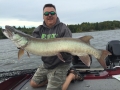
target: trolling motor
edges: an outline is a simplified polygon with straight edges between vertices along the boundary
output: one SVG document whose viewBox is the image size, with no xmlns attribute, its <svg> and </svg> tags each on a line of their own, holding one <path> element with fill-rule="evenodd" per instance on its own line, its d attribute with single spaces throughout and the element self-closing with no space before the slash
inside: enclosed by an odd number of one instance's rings
<svg viewBox="0 0 120 90">
<path fill-rule="evenodd" d="M 106 64 L 109 68 L 110 66 L 110 69 L 116 66 L 120 66 L 120 41 L 118 40 L 113 40 L 109 42 L 108 43 L 106 47 L 106 51 L 107 50 L 113 55 L 108 55 L 108 57 L 106 59 Z"/>
</svg>

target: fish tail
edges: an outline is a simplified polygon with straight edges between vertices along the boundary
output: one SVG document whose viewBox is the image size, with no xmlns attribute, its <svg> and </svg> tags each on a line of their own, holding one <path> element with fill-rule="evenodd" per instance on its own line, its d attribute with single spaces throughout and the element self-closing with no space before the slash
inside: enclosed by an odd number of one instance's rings
<svg viewBox="0 0 120 90">
<path fill-rule="evenodd" d="M 98 61 L 105 70 L 107 67 L 105 60 L 105 59 L 108 55 L 112 55 L 111 54 L 109 51 L 105 50 L 101 50 L 101 56 L 98 60 Z"/>
</svg>

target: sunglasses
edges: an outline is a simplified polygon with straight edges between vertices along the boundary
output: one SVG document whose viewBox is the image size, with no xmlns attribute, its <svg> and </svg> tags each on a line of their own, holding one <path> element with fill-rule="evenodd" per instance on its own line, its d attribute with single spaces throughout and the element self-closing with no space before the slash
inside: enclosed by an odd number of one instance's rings
<svg viewBox="0 0 120 90">
<path fill-rule="evenodd" d="M 53 15 L 57 14 L 53 11 L 49 12 L 45 12 L 44 14 L 45 16 L 49 16 L 50 15 L 48 14 Z"/>
</svg>

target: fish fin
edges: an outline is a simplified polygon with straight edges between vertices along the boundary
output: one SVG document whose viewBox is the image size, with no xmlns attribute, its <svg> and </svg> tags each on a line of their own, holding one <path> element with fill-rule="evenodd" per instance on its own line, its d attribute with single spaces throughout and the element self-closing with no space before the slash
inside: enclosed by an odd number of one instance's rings
<svg viewBox="0 0 120 90">
<path fill-rule="evenodd" d="M 79 56 L 80 60 L 87 66 L 89 67 L 91 63 L 90 56 L 88 55 L 84 55 L 86 56 Z"/>
<path fill-rule="evenodd" d="M 80 40 L 88 44 L 90 44 L 90 39 L 93 38 L 92 36 L 88 35 L 89 36 L 84 36 L 79 38 Z"/>
<path fill-rule="evenodd" d="M 100 59 L 97 59 L 98 61 L 105 70 L 107 67 L 105 60 L 105 59 L 108 55 L 112 55 L 111 54 L 110 52 L 106 50 L 102 50 L 101 52 L 102 52 Z"/>
<path fill-rule="evenodd" d="M 30 57 L 29 53 L 27 52 L 28 57 Z"/>
<path fill-rule="evenodd" d="M 18 59 L 20 59 L 20 58 L 24 53 L 24 49 L 19 49 L 18 54 Z"/>
<path fill-rule="evenodd" d="M 60 53 L 57 54 L 57 55 L 60 60 L 64 62 L 65 62 L 65 61 Z"/>
</svg>

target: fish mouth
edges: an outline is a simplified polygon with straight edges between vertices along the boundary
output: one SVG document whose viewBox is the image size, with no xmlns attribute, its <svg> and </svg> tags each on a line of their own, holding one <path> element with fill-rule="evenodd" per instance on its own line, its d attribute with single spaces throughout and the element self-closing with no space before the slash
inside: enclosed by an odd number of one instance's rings
<svg viewBox="0 0 120 90">
<path fill-rule="evenodd" d="M 15 29 L 11 27 L 7 25 L 6 24 L 5 29 L 2 30 L 3 34 L 8 38 L 12 38 L 13 36 L 14 30 Z"/>
<path fill-rule="evenodd" d="M 13 36 L 11 32 L 8 31 L 10 30 L 3 29 L 2 31 L 4 35 L 8 38 L 11 38 Z"/>
</svg>

